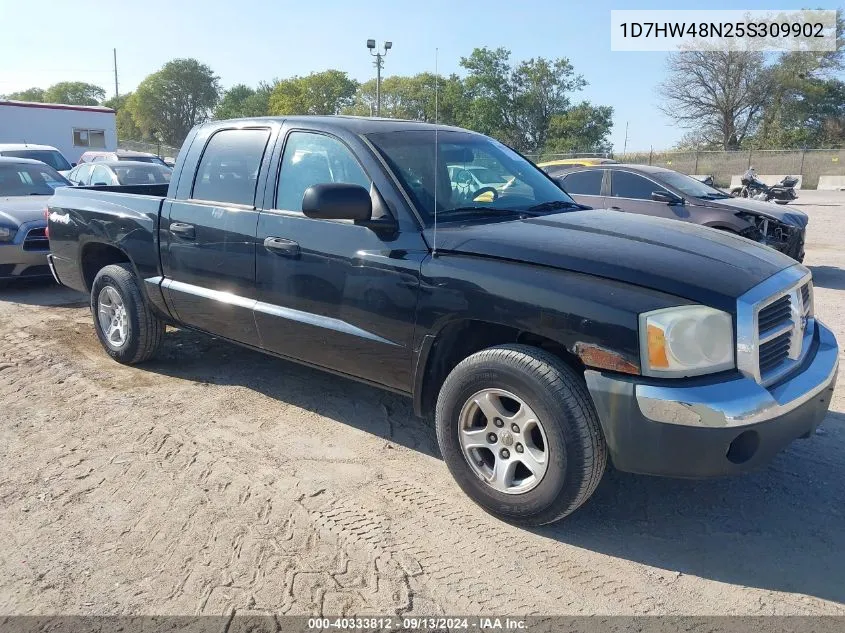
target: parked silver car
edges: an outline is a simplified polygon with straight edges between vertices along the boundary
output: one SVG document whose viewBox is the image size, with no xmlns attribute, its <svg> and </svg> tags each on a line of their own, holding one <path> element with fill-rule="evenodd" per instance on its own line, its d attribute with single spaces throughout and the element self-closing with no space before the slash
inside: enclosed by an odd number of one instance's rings
<svg viewBox="0 0 845 633">
<path fill-rule="evenodd" d="M 51 167 L 37 160 L 20 158 L 0 157 L 0 281 L 25 277 L 50 277 L 46 256 L 49 250 L 45 212 L 47 200 L 57 187 L 68 186 L 69 182 Z"/>
<path fill-rule="evenodd" d="M 164 184 L 169 183 L 172 170 L 164 165 L 132 161 L 100 161 L 80 164 L 67 175 L 73 185 L 125 185 Z"/>
</svg>

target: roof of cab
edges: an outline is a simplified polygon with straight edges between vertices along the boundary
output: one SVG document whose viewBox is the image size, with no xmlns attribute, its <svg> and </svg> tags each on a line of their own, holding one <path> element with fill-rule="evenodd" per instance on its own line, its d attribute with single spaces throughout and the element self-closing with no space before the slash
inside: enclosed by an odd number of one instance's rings
<svg viewBox="0 0 845 633">
<path fill-rule="evenodd" d="M 459 127 L 408 120 L 387 118 L 351 116 L 345 115 L 331 115 L 327 116 L 284 116 L 236 119 L 207 122 L 203 127 L 221 127 L 235 123 L 240 124 L 254 124 L 260 122 L 268 122 L 298 124 L 304 127 L 312 127 L 326 129 L 330 128 L 341 129 L 358 134 L 368 134 L 382 132 L 405 131 L 432 131 L 436 128 L 441 131 L 455 131 L 471 133 L 476 133 Z"/>
</svg>

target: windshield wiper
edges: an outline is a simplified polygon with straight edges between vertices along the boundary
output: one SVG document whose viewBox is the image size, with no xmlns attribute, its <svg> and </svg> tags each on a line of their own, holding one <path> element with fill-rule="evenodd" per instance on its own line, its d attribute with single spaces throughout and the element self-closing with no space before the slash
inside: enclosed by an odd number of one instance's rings
<svg viewBox="0 0 845 633">
<path fill-rule="evenodd" d="M 438 213 L 438 216 L 442 216 L 446 215 L 475 213 L 489 215 L 510 215 L 523 213 L 525 212 L 510 208 L 479 206 L 464 206 L 450 209 Z"/>
<path fill-rule="evenodd" d="M 531 212 L 537 212 L 548 211 L 567 208 L 576 209 L 586 209 L 586 206 L 573 202 L 561 200 L 557 200 L 537 204 L 527 208 L 526 211 Z"/>
<path fill-rule="evenodd" d="M 721 193 L 708 193 L 708 194 L 697 196 L 696 197 L 700 199 L 705 199 L 709 200 L 722 199 L 730 198 L 731 196 Z"/>
</svg>

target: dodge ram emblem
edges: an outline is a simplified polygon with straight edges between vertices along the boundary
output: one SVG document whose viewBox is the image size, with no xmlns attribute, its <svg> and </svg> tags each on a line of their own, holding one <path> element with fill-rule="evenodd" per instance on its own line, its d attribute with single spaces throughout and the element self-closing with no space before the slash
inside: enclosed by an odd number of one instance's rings
<svg viewBox="0 0 845 633">
<path fill-rule="evenodd" d="M 511 446 L 514 441 L 513 435 L 507 431 L 501 434 L 501 441 L 503 445 L 507 446 Z"/>
</svg>

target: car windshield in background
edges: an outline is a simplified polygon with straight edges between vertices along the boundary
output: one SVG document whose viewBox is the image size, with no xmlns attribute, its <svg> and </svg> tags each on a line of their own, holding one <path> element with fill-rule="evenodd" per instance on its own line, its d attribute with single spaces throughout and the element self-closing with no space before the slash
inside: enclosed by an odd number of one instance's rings
<svg viewBox="0 0 845 633">
<path fill-rule="evenodd" d="M 580 207 L 538 168 L 504 145 L 492 139 L 471 133 L 444 130 L 437 133 L 437 160 L 435 160 L 435 134 L 433 130 L 409 131 L 371 134 L 367 137 L 384 157 L 417 207 L 427 225 L 433 224 L 435 208 L 438 220 L 448 220 L 524 213 L 555 212 Z"/>
<path fill-rule="evenodd" d="M 118 181 L 121 185 L 154 184 L 164 184 L 170 182 L 171 169 L 167 167 L 154 164 L 140 166 L 136 165 L 128 166 L 114 166 L 113 170 L 117 177 Z"/>
<path fill-rule="evenodd" d="M 47 166 L 25 163 L 18 164 L 0 164 L 0 197 L 7 197 L 37 195 L 51 195 L 57 187 L 70 185 L 70 183 L 54 170 Z"/>
<path fill-rule="evenodd" d="M 37 160 L 48 165 L 58 171 L 63 171 L 70 170 L 72 167 L 63 156 L 60 152 L 49 150 L 27 150 L 9 150 L 2 152 L 3 156 Z"/>
<path fill-rule="evenodd" d="M 670 171 L 659 174 L 659 180 L 673 187 L 688 196 L 697 198 L 708 199 L 717 199 L 730 197 L 729 195 L 687 175 L 678 172 Z"/>
</svg>

